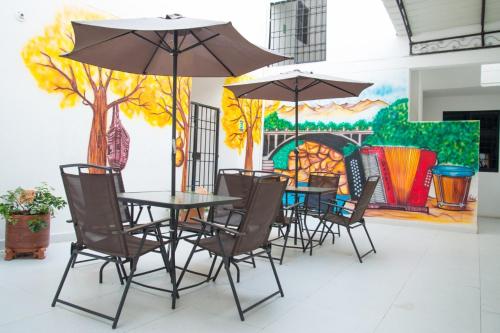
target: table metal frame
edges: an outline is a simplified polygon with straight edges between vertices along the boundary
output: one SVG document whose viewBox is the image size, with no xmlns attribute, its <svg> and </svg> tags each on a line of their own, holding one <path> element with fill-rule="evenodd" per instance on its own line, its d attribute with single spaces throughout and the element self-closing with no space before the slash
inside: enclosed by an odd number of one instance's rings
<svg viewBox="0 0 500 333">
<path fill-rule="evenodd" d="M 143 192 L 124 192 L 118 194 L 118 200 L 124 202 L 163 208 L 168 208 L 170 212 L 169 234 L 170 238 L 169 247 L 169 265 L 170 277 L 172 285 L 172 309 L 175 309 L 176 304 L 176 300 L 179 296 L 178 292 L 179 290 L 177 282 L 176 273 L 175 255 L 178 239 L 177 230 L 178 232 L 178 221 L 179 211 L 183 209 L 188 209 L 214 206 L 228 204 L 242 199 L 238 197 L 223 196 L 210 194 L 199 194 L 191 192 L 176 192 L 174 197 L 170 191 L 145 191 Z"/>
</svg>

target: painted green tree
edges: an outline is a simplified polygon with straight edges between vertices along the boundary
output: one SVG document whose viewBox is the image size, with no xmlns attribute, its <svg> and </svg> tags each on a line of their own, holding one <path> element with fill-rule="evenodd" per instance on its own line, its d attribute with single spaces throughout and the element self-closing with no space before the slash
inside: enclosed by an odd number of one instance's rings
<svg viewBox="0 0 500 333">
<path fill-rule="evenodd" d="M 398 100 L 388 107 L 379 111 L 373 121 L 372 126 L 374 134 L 366 138 L 363 145 L 398 146 L 405 146 L 422 148 L 436 151 L 439 164 L 450 164 L 470 167 L 477 171 L 479 167 L 478 163 L 479 143 L 479 137 L 480 133 L 478 121 L 429 122 L 408 122 L 408 98 Z"/>
</svg>

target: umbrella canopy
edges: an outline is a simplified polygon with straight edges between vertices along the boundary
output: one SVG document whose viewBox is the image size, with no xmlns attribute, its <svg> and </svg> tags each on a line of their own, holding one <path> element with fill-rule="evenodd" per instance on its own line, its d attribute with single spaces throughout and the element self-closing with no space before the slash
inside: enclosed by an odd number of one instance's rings
<svg viewBox="0 0 500 333">
<path fill-rule="evenodd" d="M 261 99 L 285 101 L 295 102 L 296 100 L 301 101 L 321 99 L 353 97 L 358 96 L 363 90 L 373 84 L 317 74 L 303 72 L 298 70 L 289 72 L 260 79 L 252 80 L 224 86 L 233 92 L 238 98 Z"/>
<path fill-rule="evenodd" d="M 233 92 L 237 98 L 261 99 L 270 100 L 291 101 L 295 102 L 295 184 L 299 183 L 298 182 L 298 102 L 300 101 L 333 98 L 357 97 L 365 89 L 374 84 L 355 81 L 317 74 L 303 72 L 298 70 L 260 79 L 252 80 L 224 86 Z"/>
<path fill-rule="evenodd" d="M 171 15 L 164 18 L 146 18 L 82 21 L 72 21 L 75 34 L 75 43 L 73 51 L 62 56 L 81 62 L 109 69 L 138 74 L 165 75 L 175 75 L 193 77 L 217 77 L 238 76 L 264 66 L 284 60 L 289 58 L 261 48 L 249 42 L 228 22 L 214 21 L 188 18 L 177 15 Z M 174 67 L 174 57 L 178 58 Z"/>
<path fill-rule="evenodd" d="M 172 150 L 171 191 L 175 196 L 175 153 L 177 105 L 177 76 L 202 77 L 216 77 L 237 76 L 262 67 L 284 60 L 289 58 L 261 48 L 249 42 L 228 22 L 223 22 L 188 18 L 175 14 L 160 18 L 147 18 L 83 21 L 72 21 L 75 37 L 74 50 L 62 56 L 84 63 L 109 69 L 138 74 L 163 75 L 173 76 L 172 117 Z"/>
</svg>

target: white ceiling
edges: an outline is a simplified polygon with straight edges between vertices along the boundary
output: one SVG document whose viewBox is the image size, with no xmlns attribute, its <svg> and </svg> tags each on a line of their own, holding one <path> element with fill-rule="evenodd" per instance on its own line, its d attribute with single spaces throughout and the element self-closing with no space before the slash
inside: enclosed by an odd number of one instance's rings
<svg viewBox="0 0 500 333">
<path fill-rule="evenodd" d="M 449 37 L 459 34 L 477 33 L 481 31 L 481 12 L 482 0 L 403 0 L 413 35 L 412 40 L 415 41 L 434 38 Z M 486 0 L 485 31 L 500 29 L 500 0 Z M 389 14 L 398 35 L 407 35 L 396 0 L 382 0 Z"/>
</svg>

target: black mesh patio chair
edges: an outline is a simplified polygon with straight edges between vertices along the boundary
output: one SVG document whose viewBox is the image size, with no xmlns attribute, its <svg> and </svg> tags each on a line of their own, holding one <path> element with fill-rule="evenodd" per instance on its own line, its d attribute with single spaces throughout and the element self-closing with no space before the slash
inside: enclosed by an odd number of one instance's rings
<svg viewBox="0 0 500 333">
<path fill-rule="evenodd" d="M 200 233 L 195 241 L 183 270 L 178 280 L 178 285 L 180 285 L 184 275 L 188 268 L 192 258 L 198 247 L 209 251 L 215 255 L 211 265 L 209 274 L 211 274 L 214 264 L 218 257 L 222 257 L 222 262 L 215 275 L 219 272 L 221 265 L 225 268 L 240 317 L 244 321 L 244 313 L 271 298 L 279 294 L 283 297 L 284 295 L 271 254 L 271 244 L 268 240 L 272 224 L 275 220 L 279 210 L 286 183 L 286 181 L 281 181 L 275 177 L 262 177 L 257 180 L 250 196 L 249 204 L 244 214 L 238 229 L 228 228 L 219 224 L 201 220 L 198 221 L 205 227 L 211 227 L 214 231 L 214 235 L 203 239 Z M 259 256 L 263 254 L 266 255 L 270 262 L 278 288 L 275 292 L 247 308 L 242 309 L 240 302 L 230 270 L 230 263 L 245 260 L 237 257 Z"/>
<path fill-rule="evenodd" d="M 327 229 L 331 231 L 332 227 L 336 225 L 346 228 L 348 234 L 352 243 L 360 263 L 365 256 L 371 253 L 376 253 L 376 251 L 371 238 L 366 227 L 364 215 L 379 180 L 379 176 L 370 176 L 365 183 L 361 194 L 357 202 L 351 202 L 354 206 L 353 208 L 349 208 L 344 205 L 340 205 L 330 202 L 323 202 L 327 205 L 333 208 L 328 210 L 320 217 L 320 223 L 325 225 Z M 371 250 L 361 255 L 350 231 L 362 225 L 371 246 Z"/>
<path fill-rule="evenodd" d="M 140 275 L 135 273 L 139 259 L 143 255 L 159 249 L 161 253 L 165 270 L 170 275 L 168 271 L 168 260 L 160 230 L 161 223 L 168 221 L 161 220 L 124 229 L 120 212 L 120 205 L 117 199 L 116 186 L 115 181 L 116 177 L 112 169 L 108 168 L 81 164 L 82 165 L 65 165 L 60 168 L 67 199 L 72 217 L 77 240 L 52 303 L 52 308 L 58 302 L 85 312 L 113 321 L 112 327 L 116 328 L 130 285 L 133 282 L 143 286 L 165 291 L 169 290 L 149 286 L 133 281 L 134 277 Z M 58 298 L 72 264 L 76 259 L 77 255 L 83 255 L 115 264 L 121 281 L 126 281 L 123 293 L 118 308 L 114 317 L 91 310 Z M 127 276 L 124 266 L 125 261 L 130 264 L 130 271 Z M 76 173 L 66 172 L 69 167 L 76 168 Z M 147 235 L 155 234 L 155 240 L 148 239 Z M 100 171 L 102 173 L 89 173 L 91 169 Z M 141 237 L 137 236 L 141 231 Z"/>
<path fill-rule="evenodd" d="M 309 175 L 308 186 L 310 187 L 331 188 L 333 189 L 331 193 L 326 193 L 321 195 L 321 202 L 319 195 L 309 194 L 305 196 L 304 204 L 300 212 L 305 215 L 319 219 L 321 215 L 325 213 L 328 210 L 335 210 L 335 207 L 326 205 L 325 202 L 336 204 L 336 199 L 338 187 L 339 185 L 340 175 L 336 174 L 331 174 L 320 172 L 316 172 Z M 311 255 L 315 240 L 315 237 L 321 227 L 320 237 L 316 245 L 321 245 L 328 235 L 328 234 L 332 234 L 332 243 L 335 239 L 335 234 L 340 235 L 340 230 L 337 225 L 337 232 L 334 232 L 330 229 L 326 229 L 324 224 L 318 223 L 315 229 L 311 230 L 305 225 L 305 229 L 309 239 L 306 245 L 306 250 L 308 246 Z"/>
<path fill-rule="evenodd" d="M 129 204 L 122 202 L 118 202 L 121 220 L 125 227 L 131 227 L 135 226 L 138 222 L 143 210 L 144 209 L 142 205 L 134 204 Z M 125 192 L 124 182 L 120 170 L 114 169 L 113 171 L 114 181 L 117 193 L 121 193 Z M 71 164 L 67 165 L 61 166 L 62 169 L 69 169 L 80 166 L 80 167 L 84 165 L 90 168 L 95 168 L 99 169 L 99 166 L 95 165 L 87 164 Z M 79 261 L 77 257 L 72 264 L 72 269 L 76 264 L 98 260 L 94 258 L 80 260 Z M 151 206 L 146 206 L 149 216 L 150 222 L 154 221 L 151 210 Z M 72 253 L 73 247 L 77 246 L 77 243 L 73 242 L 72 241 L 71 246 L 70 253 Z M 68 223 L 72 223 L 74 227 L 73 220 L 71 219 L 66 221 Z M 136 214 L 136 209 L 138 210 Z"/>
<path fill-rule="evenodd" d="M 277 229 L 278 235 L 270 240 L 273 246 L 281 247 L 281 253 L 279 258 L 273 258 L 279 260 L 280 266 L 283 262 L 285 252 L 287 248 L 297 248 L 303 250 L 305 246 L 303 234 L 303 230 L 302 225 L 298 217 L 298 208 L 300 204 L 299 202 L 291 205 L 285 206 L 281 203 L 279 212 L 275 220 L 272 225 L 272 227 Z M 289 245 L 288 242 L 292 228 L 294 225 L 296 233 L 298 227 L 301 243 L 302 246 Z M 277 241 L 283 238 L 283 243 L 278 243 Z"/>
</svg>

